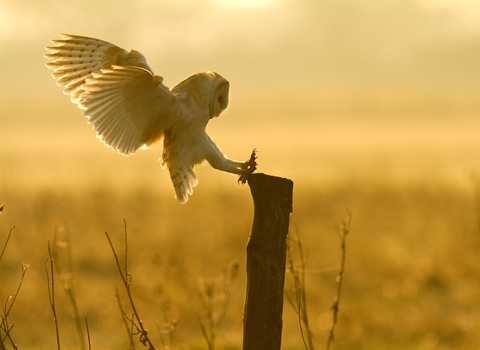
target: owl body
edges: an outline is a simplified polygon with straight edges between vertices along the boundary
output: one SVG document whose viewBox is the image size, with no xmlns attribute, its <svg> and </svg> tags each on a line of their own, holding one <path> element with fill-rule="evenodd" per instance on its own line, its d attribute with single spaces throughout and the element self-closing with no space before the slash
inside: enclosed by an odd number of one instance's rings
<svg viewBox="0 0 480 350">
<path fill-rule="evenodd" d="M 154 74 L 141 53 L 135 50 L 127 51 L 111 43 L 98 39 L 80 36 L 62 34 L 63 40 L 54 40 L 55 47 L 46 47 L 50 54 L 44 55 L 53 62 L 46 65 L 53 70 L 52 75 L 64 89 L 64 93 L 71 96 L 71 101 L 79 106 L 103 143 L 124 155 L 130 155 L 140 148 L 149 147 L 163 141 L 162 166 L 168 168 L 175 191 L 175 196 L 180 203 L 185 203 L 198 182 L 192 169 L 206 160 L 216 169 L 240 175 L 242 181 L 256 169 L 255 152 L 246 163 L 227 159 L 220 149 L 206 133 L 206 126 L 210 119 L 217 117 L 228 107 L 229 82 L 215 72 L 198 73 L 190 76 L 169 89 L 163 83 L 163 77 Z"/>
</svg>

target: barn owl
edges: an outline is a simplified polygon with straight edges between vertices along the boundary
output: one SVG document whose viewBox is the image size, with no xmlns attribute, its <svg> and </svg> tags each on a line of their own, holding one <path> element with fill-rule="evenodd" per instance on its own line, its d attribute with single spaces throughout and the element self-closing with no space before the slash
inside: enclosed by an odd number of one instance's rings
<svg viewBox="0 0 480 350">
<path fill-rule="evenodd" d="M 51 53 L 44 55 L 52 62 L 45 65 L 53 71 L 52 76 L 63 89 L 64 94 L 71 96 L 71 101 L 83 110 L 99 139 L 106 145 L 124 155 L 130 155 L 140 148 L 147 148 L 158 142 L 163 142 L 163 153 L 160 159 L 162 166 L 168 168 L 175 191 L 175 196 L 179 203 L 186 203 L 198 181 L 193 168 L 206 160 L 213 168 L 239 175 L 239 182 L 245 183 L 246 179 L 256 168 L 256 155 L 254 150 L 246 162 L 235 161 L 227 158 L 206 132 L 206 126 L 209 120 L 218 116 L 227 108 L 229 95 L 229 82 L 217 73 L 211 71 L 192 75 L 170 88 L 164 85 L 162 77 L 154 74 L 141 53 L 135 50 L 127 51 L 111 43 L 98 39 L 81 36 L 61 34 L 63 40 L 52 40 L 55 46 L 45 48 Z"/>
</svg>

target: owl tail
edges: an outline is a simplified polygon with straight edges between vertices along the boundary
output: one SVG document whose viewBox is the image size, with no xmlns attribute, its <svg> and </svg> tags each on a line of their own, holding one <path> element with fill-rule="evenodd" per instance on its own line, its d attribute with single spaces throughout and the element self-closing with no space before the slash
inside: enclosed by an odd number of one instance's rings
<svg viewBox="0 0 480 350">
<path fill-rule="evenodd" d="M 170 175 L 175 191 L 175 197 L 180 204 L 185 204 L 188 199 L 188 195 L 192 195 L 193 189 L 197 184 L 198 182 L 197 178 L 190 165 L 186 164 L 185 162 L 179 161 L 167 161 L 167 166 L 169 170 Z"/>
</svg>

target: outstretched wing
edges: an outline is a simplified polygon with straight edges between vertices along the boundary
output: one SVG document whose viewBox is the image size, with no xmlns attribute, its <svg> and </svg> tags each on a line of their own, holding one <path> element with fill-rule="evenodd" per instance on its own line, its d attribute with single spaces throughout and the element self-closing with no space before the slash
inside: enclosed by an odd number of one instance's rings
<svg viewBox="0 0 480 350">
<path fill-rule="evenodd" d="M 139 148 L 144 145 L 148 146 L 162 138 L 165 128 L 169 127 L 181 114 L 177 101 L 178 97 L 173 95 L 162 87 L 162 77 L 152 75 L 147 69 L 135 67 L 124 67 L 115 65 L 108 69 L 103 69 L 88 78 L 82 87 L 84 91 L 78 104 L 80 108 L 85 109 L 84 115 L 89 119 L 89 123 L 93 126 L 102 142 L 125 155 L 133 154 Z"/>
<path fill-rule="evenodd" d="M 54 71 L 52 74 L 53 78 L 57 80 L 58 85 L 64 87 L 63 93 L 71 96 L 72 103 L 78 103 L 83 92 L 82 86 L 85 82 L 85 79 L 93 73 L 104 69 L 109 68 L 113 65 L 142 67 L 153 74 L 144 57 L 140 52 L 133 50 L 129 52 L 109 42 L 98 39 L 81 36 L 61 34 L 64 40 L 52 40 L 56 47 L 49 47 L 45 48 L 51 53 L 44 56 L 52 61 L 52 62 L 45 65 Z"/>
<path fill-rule="evenodd" d="M 64 87 L 63 93 L 71 96 L 72 102 L 77 103 L 80 108 L 85 110 L 84 114 L 97 133 L 102 142 L 125 155 L 133 154 L 140 147 L 151 144 L 162 138 L 165 127 L 179 114 L 176 98 L 162 83 L 163 78 L 153 74 L 144 57 L 140 52 L 133 50 L 129 52 L 109 42 L 89 37 L 62 34 L 63 40 L 54 40 L 55 47 L 46 47 L 50 54 L 44 55 L 53 62 L 45 64 L 53 71 L 52 76 L 56 79 L 58 85 Z"/>
</svg>

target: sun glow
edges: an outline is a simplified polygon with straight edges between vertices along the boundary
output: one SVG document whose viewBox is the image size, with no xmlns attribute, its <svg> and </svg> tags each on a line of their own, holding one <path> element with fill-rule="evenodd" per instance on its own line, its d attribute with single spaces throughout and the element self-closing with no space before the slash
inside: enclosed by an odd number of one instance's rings
<svg viewBox="0 0 480 350">
<path fill-rule="evenodd" d="M 480 30 L 480 23 L 478 20 L 480 13 L 480 2 L 473 0 L 419 0 L 418 3 L 421 7 L 428 11 L 445 12 L 452 14 L 455 18 L 459 19 L 463 26 L 469 27 L 477 32 Z"/>
<path fill-rule="evenodd" d="M 216 2 L 225 5 L 237 7 L 242 7 L 246 8 L 259 7 L 257 8 L 273 5 L 280 2 L 279 0 L 216 0 Z"/>
<path fill-rule="evenodd" d="M 0 27 L 0 38 L 7 37 L 13 34 L 15 27 L 16 24 L 14 19 L 15 17 L 10 9 L 4 4 L 0 3 L 0 23 L 3 23 Z"/>
</svg>

